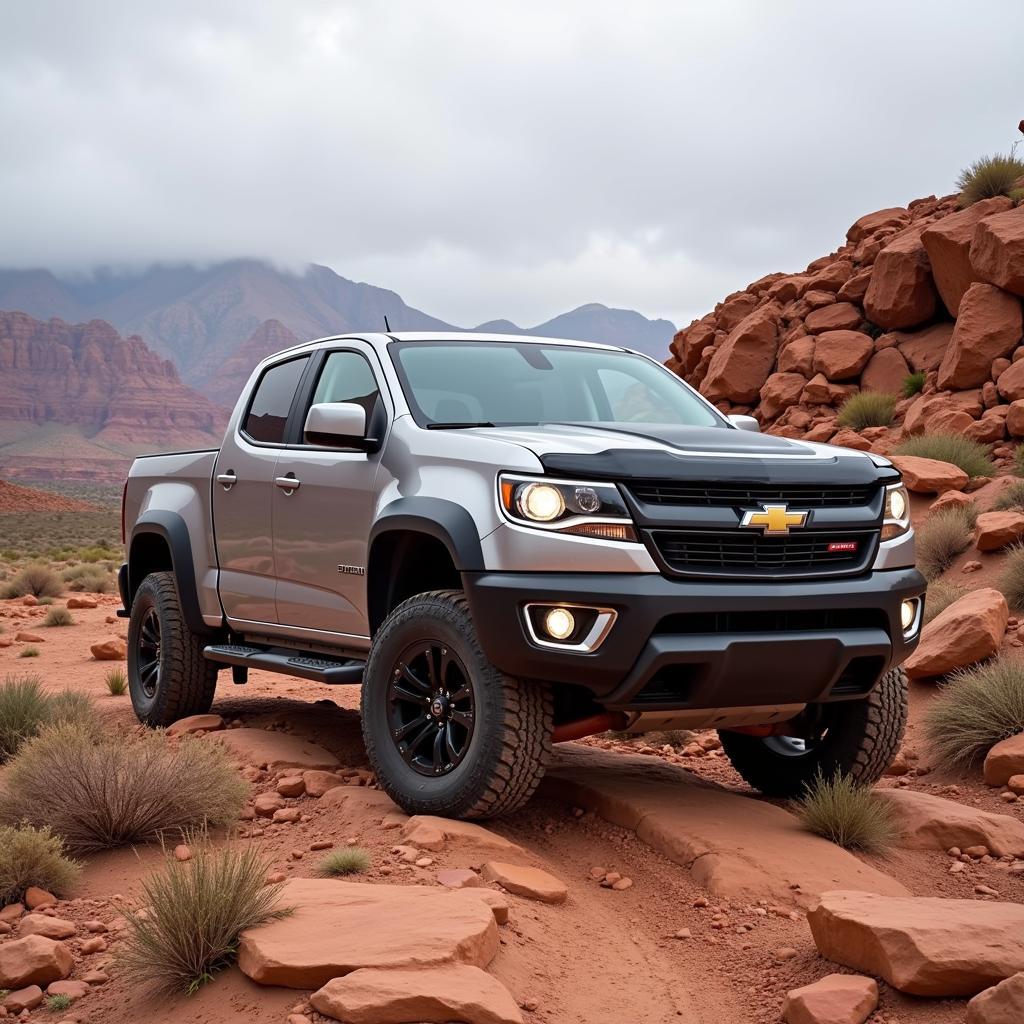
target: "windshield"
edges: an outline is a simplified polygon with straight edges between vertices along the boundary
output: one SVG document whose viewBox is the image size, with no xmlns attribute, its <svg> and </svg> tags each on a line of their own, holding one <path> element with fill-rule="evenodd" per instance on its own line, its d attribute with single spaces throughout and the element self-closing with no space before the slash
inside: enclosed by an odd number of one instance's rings
<svg viewBox="0 0 1024 1024">
<path fill-rule="evenodd" d="M 420 426 L 499 425 L 532 425 L 552 422 L 621 424 L 626 423 L 675 424 L 708 427 L 728 424 L 674 376 L 643 357 L 621 351 L 531 343 L 458 341 L 432 342 L 397 342 L 389 345 L 415 420 Z"/>
</svg>

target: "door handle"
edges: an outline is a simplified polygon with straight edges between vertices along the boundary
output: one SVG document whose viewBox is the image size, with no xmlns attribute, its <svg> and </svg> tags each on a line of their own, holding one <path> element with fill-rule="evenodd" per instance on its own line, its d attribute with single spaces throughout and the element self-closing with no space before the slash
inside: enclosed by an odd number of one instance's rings
<svg viewBox="0 0 1024 1024">
<path fill-rule="evenodd" d="M 287 493 L 294 491 L 300 486 L 301 481 L 293 475 L 289 475 L 282 477 L 276 477 L 274 481 L 275 485 L 283 490 Z"/>
<path fill-rule="evenodd" d="M 225 491 L 229 490 L 237 481 L 237 476 L 233 470 L 229 470 L 228 472 L 217 475 L 216 480 L 224 487 Z"/>
</svg>

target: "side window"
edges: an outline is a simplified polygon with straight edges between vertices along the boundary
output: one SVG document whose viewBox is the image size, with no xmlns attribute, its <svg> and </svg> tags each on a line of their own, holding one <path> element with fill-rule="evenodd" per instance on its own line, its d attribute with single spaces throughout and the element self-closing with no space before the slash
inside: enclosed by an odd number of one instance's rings
<svg viewBox="0 0 1024 1024">
<path fill-rule="evenodd" d="M 284 443 L 287 418 L 302 373 L 309 357 L 302 357 L 272 366 L 264 372 L 257 385 L 242 427 L 243 432 L 253 440 L 266 443 Z"/>
<path fill-rule="evenodd" d="M 366 359 L 359 353 L 351 351 L 334 351 L 327 356 L 310 404 L 346 402 L 363 406 L 368 424 L 379 398 L 379 390 L 373 373 Z"/>
</svg>

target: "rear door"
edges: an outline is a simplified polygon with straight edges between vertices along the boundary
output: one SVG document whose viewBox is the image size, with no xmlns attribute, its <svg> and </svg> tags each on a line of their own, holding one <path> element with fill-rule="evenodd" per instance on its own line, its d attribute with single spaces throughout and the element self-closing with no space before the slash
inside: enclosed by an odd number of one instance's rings
<svg viewBox="0 0 1024 1024">
<path fill-rule="evenodd" d="M 265 369 L 253 390 L 249 406 L 235 426 L 229 430 L 219 454 L 214 475 L 212 504 L 215 541 L 220 572 L 219 594 L 227 618 L 241 622 L 275 623 L 276 619 L 272 517 L 275 467 L 284 448 L 302 378 L 309 364 L 309 353 L 276 363 Z"/>
<path fill-rule="evenodd" d="M 325 631 L 363 638 L 368 634 L 366 571 L 368 540 L 375 500 L 374 484 L 383 448 L 370 454 L 355 449 L 305 445 L 300 432 L 310 405 L 323 402 L 353 402 L 364 406 L 369 433 L 383 440 L 393 411 L 376 354 L 368 344 L 348 339 L 336 348 L 319 351 L 309 374 L 296 426 L 298 442 L 280 454 L 275 474 L 278 483 L 293 478 L 295 488 L 275 487 L 273 498 L 274 552 L 277 580 L 276 599 L 278 622 L 301 631 Z"/>
</svg>

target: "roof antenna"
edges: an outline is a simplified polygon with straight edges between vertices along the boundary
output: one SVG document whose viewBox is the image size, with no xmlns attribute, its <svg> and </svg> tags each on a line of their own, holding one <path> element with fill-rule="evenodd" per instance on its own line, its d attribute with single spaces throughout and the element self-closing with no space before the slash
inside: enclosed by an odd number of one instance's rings
<svg viewBox="0 0 1024 1024">
<path fill-rule="evenodd" d="M 389 323 L 388 318 L 386 314 L 384 314 L 384 320 L 385 324 L 386 332 L 390 334 L 391 330 Z"/>
</svg>

